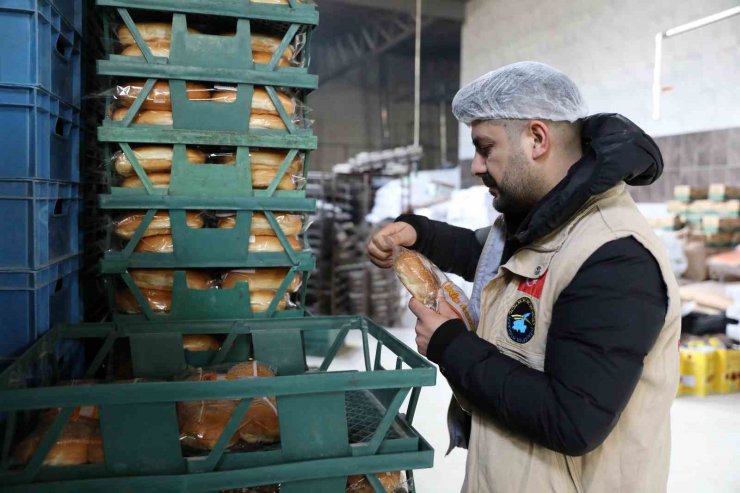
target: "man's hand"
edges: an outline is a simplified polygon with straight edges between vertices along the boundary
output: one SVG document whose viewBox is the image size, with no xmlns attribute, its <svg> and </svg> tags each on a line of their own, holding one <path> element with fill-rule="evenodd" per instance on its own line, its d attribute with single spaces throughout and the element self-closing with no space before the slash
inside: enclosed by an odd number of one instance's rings
<svg viewBox="0 0 740 493">
<path fill-rule="evenodd" d="M 410 224 L 398 221 L 386 226 L 373 235 L 368 245 L 367 249 L 370 260 L 377 266 L 383 268 L 390 268 L 394 262 L 392 258 L 394 248 L 398 246 L 410 247 L 417 241 L 416 231 Z"/>
<path fill-rule="evenodd" d="M 418 347 L 418 352 L 424 356 L 426 356 L 429 342 L 434 334 L 441 325 L 450 320 L 459 318 L 450 305 L 441 296 L 438 302 L 439 314 L 422 303 L 413 297 L 409 303 L 410 310 L 417 316 L 416 331 L 416 343 Z"/>
</svg>

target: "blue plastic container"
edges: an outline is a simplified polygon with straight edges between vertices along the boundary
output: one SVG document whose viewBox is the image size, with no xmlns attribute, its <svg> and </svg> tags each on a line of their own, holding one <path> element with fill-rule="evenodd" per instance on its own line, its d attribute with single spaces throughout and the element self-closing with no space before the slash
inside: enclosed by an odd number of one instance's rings
<svg viewBox="0 0 740 493">
<path fill-rule="evenodd" d="M 83 31 L 83 22 L 84 0 L 2 0 L 2 8 L 9 10 L 17 10 L 31 12 L 41 11 L 45 12 L 49 4 L 60 14 L 68 24 L 72 25 L 75 30 L 81 34 Z"/>
<path fill-rule="evenodd" d="M 0 209 L 5 227 L 0 235 L 0 270 L 38 270 L 66 259 L 80 254 L 79 231 L 80 202 L 78 185 L 68 183 L 13 180 L 0 180 Z"/>
<path fill-rule="evenodd" d="M 0 358 L 11 358 L 24 350 L 51 327 L 60 323 L 77 322 L 81 320 L 81 308 L 78 272 L 80 265 L 80 257 L 73 257 L 39 271 L 15 272 L 0 272 L 0 309 L 4 315 L 0 319 Z"/>
<path fill-rule="evenodd" d="M 79 107 L 82 95 L 81 46 L 81 36 L 71 25 L 66 22 L 47 0 L 3 0 L 0 4 L 0 82 L 4 84 L 14 84 L 41 87 L 69 104 Z M 59 3 L 76 3 L 68 0 L 59 0 Z"/>
<path fill-rule="evenodd" d="M 18 86 L 0 85 L 0 149 L 3 153 L 0 157 L 0 179 L 12 178 L 54 180 L 78 182 L 80 177 L 80 162 L 79 153 L 80 143 L 79 110 L 61 101 L 47 92 L 37 88 Z"/>
</svg>

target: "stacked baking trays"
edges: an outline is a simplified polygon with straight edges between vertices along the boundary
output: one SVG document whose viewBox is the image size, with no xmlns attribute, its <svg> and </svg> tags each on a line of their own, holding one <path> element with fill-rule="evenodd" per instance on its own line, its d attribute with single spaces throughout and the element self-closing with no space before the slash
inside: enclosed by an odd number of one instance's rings
<svg viewBox="0 0 740 493">
<path fill-rule="evenodd" d="M 305 214 L 315 209 L 315 201 L 304 196 L 305 176 L 310 166 L 310 153 L 317 145 L 302 99 L 317 86 L 317 77 L 308 73 L 311 37 L 319 16 L 314 6 L 295 2 L 201 1 L 168 1 L 99 0 L 97 5 L 111 7 L 104 21 L 108 57 L 98 61 L 98 75 L 110 79 L 107 116 L 98 131 L 99 140 L 107 144 L 106 165 L 113 184 L 109 193 L 100 197 L 100 208 L 110 211 L 113 225 L 101 271 L 109 276 L 110 302 L 117 314 L 148 319 L 229 319 L 303 317 L 304 284 L 316 261 L 305 247 Z"/>
</svg>

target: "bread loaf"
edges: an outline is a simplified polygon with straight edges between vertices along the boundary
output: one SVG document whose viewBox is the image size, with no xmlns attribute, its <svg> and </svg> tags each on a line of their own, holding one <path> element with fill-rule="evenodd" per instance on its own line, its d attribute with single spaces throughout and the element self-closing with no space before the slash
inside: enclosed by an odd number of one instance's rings
<svg viewBox="0 0 740 493">
<path fill-rule="evenodd" d="M 119 218 L 116 224 L 115 233 L 120 237 L 124 239 L 131 239 L 144 220 L 145 214 L 139 213 L 134 213 Z M 171 226 L 170 217 L 168 212 L 157 212 L 145 231 L 143 236 L 146 237 L 157 235 L 171 234 Z M 194 212 L 186 212 L 186 223 L 188 227 L 196 229 L 204 227 L 204 222 L 202 216 L 198 213 Z"/>
<path fill-rule="evenodd" d="M 394 263 L 394 268 L 397 275 L 403 284 L 411 294 L 415 298 L 424 304 L 429 307 L 436 307 L 438 294 L 441 287 L 439 281 L 433 271 L 430 262 L 423 256 L 417 252 L 403 248 L 401 248 Z"/>
<path fill-rule="evenodd" d="M 166 313 L 170 312 L 172 303 L 172 292 L 170 291 L 147 289 L 140 289 L 141 293 L 147 301 L 152 311 L 156 313 Z M 126 289 L 119 291 L 116 295 L 116 304 L 119 312 L 127 314 L 136 314 L 144 312 L 131 291 Z"/>
<path fill-rule="evenodd" d="M 173 146 L 138 146 L 131 149 L 146 173 L 153 172 L 171 171 L 173 156 Z M 120 151 L 115 158 L 115 168 L 117 173 L 122 176 L 126 177 L 134 175 L 134 171 L 132 165 L 124 153 Z M 206 154 L 196 149 L 186 148 L 186 155 L 188 162 L 194 164 L 202 164 L 206 162 Z"/>
<path fill-rule="evenodd" d="M 139 288 L 160 290 L 167 291 L 172 291 L 174 283 L 174 276 L 175 270 L 165 269 L 132 269 L 129 272 L 135 283 Z M 210 277 L 204 272 L 190 270 L 186 272 L 186 281 L 188 289 L 204 290 L 210 288 L 212 282 Z"/>
<path fill-rule="evenodd" d="M 169 82 L 160 80 L 154 85 L 140 109 L 147 110 L 170 111 L 172 108 Z M 141 80 L 139 81 L 130 81 L 116 87 L 116 98 L 122 106 L 129 107 L 132 105 L 143 89 L 146 81 Z M 198 101 L 205 101 L 210 100 L 213 91 L 212 88 L 204 84 L 196 82 L 187 82 L 186 87 L 186 95 L 189 100 Z"/>
<path fill-rule="evenodd" d="M 303 221 L 301 216 L 293 214 L 285 214 L 275 213 L 275 219 L 283 233 L 288 236 L 295 236 L 301 233 L 303 226 Z M 269 222 L 265 214 L 260 212 L 255 212 L 252 217 L 250 232 L 253 235 L 277 236 Z M 236 216 L 228 216 L 221 218 L 218 222 L 218 227 L 222 229 L 233 229 L 236 225 Z"/>
<path fill-rule="evenodd" d="M 248 283 L 250 290 L 266 290 L 277 291 L 285 278 L 289 274 L 289 269 L 271 268 L 263 268 L 251 270 L 237 270 L 227 273 L 222 284 L 223 289 L 233 289 L 237 282 L 244 282 Z M 297 292 L 302 284 L 302 276 L 296 272 L 288 288 L 288 292 Z"/>
</svg>

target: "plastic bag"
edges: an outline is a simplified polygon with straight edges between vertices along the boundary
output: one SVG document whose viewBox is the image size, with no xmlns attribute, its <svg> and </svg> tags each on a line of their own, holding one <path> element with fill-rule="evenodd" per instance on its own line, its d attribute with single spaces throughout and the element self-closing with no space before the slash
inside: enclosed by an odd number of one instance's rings
<svg viewBox="0 0 740 493">
<path fill-rule="evenodd" d="M 170 85 L 167 80 L 159 80 L 154 85 L 141 107 L 142 110 L 172 111 L 171 101 Z M 114 98 L 121 106 L 130 107 L 135 101 L 144 88 L 146 80 L 133 80 L 122 82 L 110 90 L 105 93 L 112 94 Z M 199 82 L 186 82 L 186 94 L 188 99 L 192 101 L 210 101 L 216 90 L 213 85 Z"/>
<path fill-rule="evenodd" d="M 239 400 L 221 400 L 217 401 L 185 401 L 176 403 L 181 435 L 181 442 L 185 445 L 198 450 L 211 450 L 217 442 L 238 404 Z M 234 446 L 239 440 L 243 431 L 253 442 L 270 443 L 279 439 L 279 429 L 277 419 L 277 408 L 274 406 L 274 420 L 269 404 L 274 403 L 274 397 L 260 397 L 253 399 L 236 432 L 228 441 L 228 447 Z M 226 373 L 211 372 L 200 369 L 185 379 L 189 381 L 213 381 L 271 377 L 276 373 L 269 366 L 254 360 L 235 365 Z"/>
<path fill-rule="evenodd" d="M 152 172 L 168 172 L 172 169 L 173 153 L 173 146 L 136 146 L 131 149 L 142 167 L 147 173 Z M 120 176 L 127 177 L 134 176 L 135 172 L 131 163 L 123 152 L 119 151 L 113 155 L 114 167 L 116 171 Z M 209 156 L 205 153 L 189 146 L 186 150 L 187 161 L 192 164 L 202 164 L 206 163 Z"/>
<path fill-rule="evenodd" d="M 121 217 L 114 223 L 116 235 L 123 239 L 131 239 L 142 223 L 145 216 L 143 213 L 133 213 Z M 171 234 L 171 225 L 169 212 L 157 211 L 144 233 L 143 238 L 159 235 Z M 201 212 L 186 212 L 186 223 L 188 227 L 195 229 L 203 228 L 204 224 L 203 216 Z"/>
<path fill-rule="evenodd" d="M 135 250 L 136 252 L 153 253 L 173 253 L 174 249 L 173 238 L 171 234 L 161 234 L 142 238 L 136 246 Z"/>
<path fill-rule="evenodd" d="M 399 491 L 406 491 L 402 489 L 404 482 L 402 478 L 401 472 L 386 472 L 384 473 L 377 473 L 376 476 L 380 481 L 386 493 L 395 493 Z M 346 493 L 375 493 L 375 491 L 365 475 L 357 475 L 355 476 L 349 476 L 347 480 Z"/>
<path fill-rule="evenodd" d="M 284 252 L 285 250 L 278 237 L 274 236 L 256 235 L 252 235 L 249 239 L 248 251 L 251 253 L 275 253 Z M 286 238 L 289 244 L 294 251 L 302 251 L 304 248 L 303 244 L 297 236 L 290 236 Z"/>
<path fill-rule="evenodd" d="M 303 223 L 303 216 L 295 214 L 275 213 L 274 217 L 283 233 L 288 236 L 295 236 L 303 232 L 304 228 Z M 264 213 L 259 212 L 255 212 L 252 216 L 250 228 L 251 235 L 277 236 L 275 232 Z M 218 222 L 218 228 L 223 229 L 234 229 L 236 225 L 236 215 L 231 215 L 220 218 Z"/>
<path fill-rule="evenodd" d="M 172 291 L 148 289 L 139 289 L 148 303 L 152 311 L 156 313 L 167 313 L 171 310 L 172 300 Z M 138 314 L 143 312 L 142 308 L 139 304 L 131 291 L 127 289 L 117 291 L 116 298 L 116 305 L 119 312 L 127 314 Z"/>
<path fill-rule="evenodd" d="M 274 298 L 275 298 L 276 292 L 271 290 L 250 290 L 250 302 L 252 313 L 263 313 L 267 311 Z M 278 303 L 276 310 L 281 311 L 295 307 L 290 301 L 288 293 L 285 293 Z"/>
<path fill-rule="evenodd" d="M 248 282 L 250 290 L 270 290 L 277 291 L 285 278 L 289 274 L 289 269 L 271 268 L 264 268 L 262 269 L 238 270 L 230 271 L 224 275 L 222 283 L 223 289 L 234 289 L 236 282 Z M 299 273 L 295 273 L 287 291 L 293 293 L 298 291 L 302 284 L 302 277 Z"/>
<path fill-rule="evenodd" d="M 429 308 L 437 311 L 440 296 L 449 304 L 454 312 L 465 324 L 469 331 L 475 331 L 476 326 L 468 310 L 469 300 L 463 290 L 450 281 L 444 273 L 422 254 L 399 246 L 395 256 L 394 269 L 403 285 L 408 289 L 412 296 Z"/>
<path fill-rule="evenodd" d="M 221 350 L 221 344 L 216 337 L 208 335 L 182 335 L 184 350 L 191 352 L 216 351 Z"/>
<path fill-rule="evenodd" d="M 57 440 L 45 458 L 43 464 L 47 466 L 67 466 L 91 463 L 104 463 L 104 455 L 98 419 L 80 418 L 75 420 L 70 420 L 64 427 Z M 49 431 L 54 419 L 43 414 L 37 425 L 31 433 L 16 445 L 13 451 L 13 459 L 16 464 L 26 464 L 37 450 L 44 436 Z"/>
<path fill-rule="evenodd" d="M 172 29 L 171 23 L 153 22 L 137 22 L 136 26 L 150 50 L 155 57 L 169 58 L 171 45 Z M 282 41 L 282 37 L 268 35 L 252 32 L 251 41 L 253 56 L 253 62 L 257 64 L 268 64 Z M 305 34 L 297 36 L 285 50 L 278 63 L 279 67 L 302 65 L 299 55 L 303 52 L 305 45 Z M 121 46 L 119 54 L 126 56 L 143 57 L 142 52 L 127 27 L 123 25 L 117 29 L 118 40 Z M 192 34 L 202 34 L 197 30 L 188 26 L 188 32 Z M 234 31 L 221 33 L 220 36 L 235 36 Z"/>
<path fill-rule="evenodd" d="M 172 269 L 132 269 L 129 272 L 135 284 L 140 288 L 168 291 L 172 291 L 174 283 L 174 277 L 176 270 Z M 204 290 L 209 289 L 215 286 L 215 280 L 203 271 L 189 270 L 185 272 L 186 276 L 186 284 L 189 289 Z"/>
</svg>

